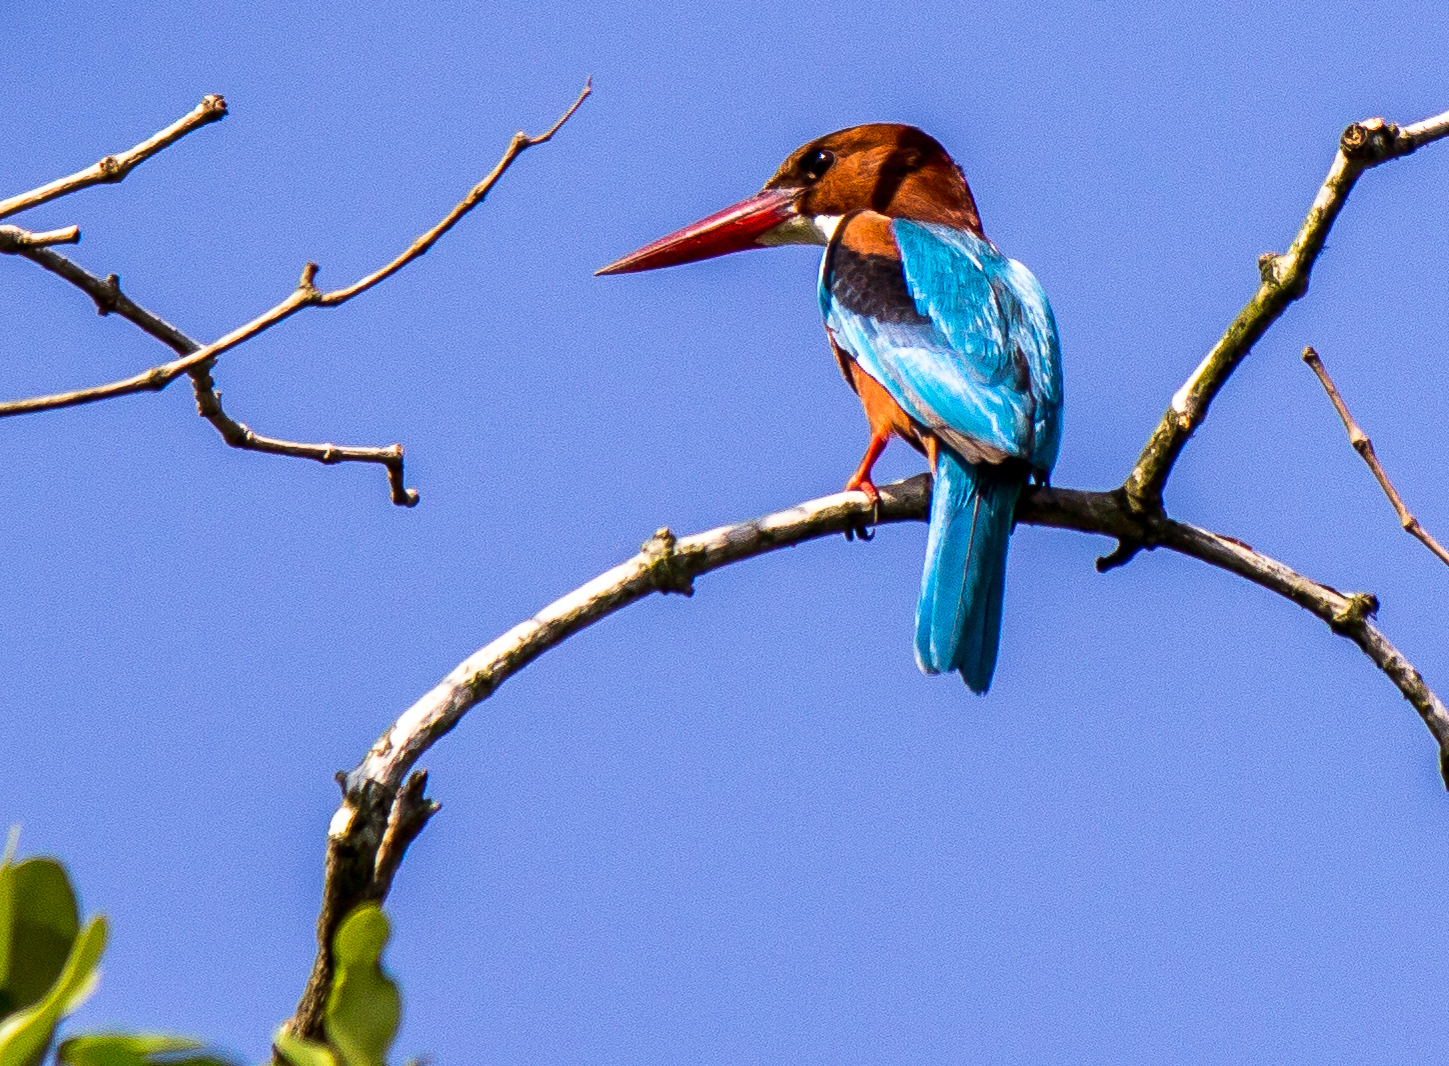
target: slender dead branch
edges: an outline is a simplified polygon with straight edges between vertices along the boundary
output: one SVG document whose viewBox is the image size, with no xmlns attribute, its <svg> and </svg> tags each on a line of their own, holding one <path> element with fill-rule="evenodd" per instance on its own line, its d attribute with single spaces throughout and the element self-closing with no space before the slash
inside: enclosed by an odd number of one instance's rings
<svg viewBox="0 0 1449 1066">
<path fill-rule="evenodd" d="M 412 773 L 391 804 L 387 824 L 378 847 L 374 863 L 373 881 L 380 899 L 385 897 L 408 847 L 441 806 L 425 796 L 428 777 L 426 770 Z"/>
<path fill-rule="evenodd" d="M 319 266 L 307 263 L 295 290 L 271 309 L 212 343 L 203 346 L 122 294 L 117 274 L 101 279 L 48 248 L 71 230 L 36 235 L 13 227 L 0 227 L 0 253 L 22 255 L 75 285 L 92 297 L 100 314 L 117 313 L 172 348 L 181 357 L 126 378 L 93 387 L 0 403 L 0 418 L 77 406 L 144 392 L 160 391 L 183 374 L 191 376 L 199 413 L 215 426 L 227 444 L 240 449 L 310 459 L 323 463 L 364 462 L 381 464 L 387 469 L 393 503 L 412 507 L 418 500 L 417 492 L 404 486 L 402 445 L 374 448 L 293 442 L 259 435 L 224 412 L 210 373 L 218 357 L 308 307 L 337 307 L 380 283 L 428 251 L 460 219 L 480 204 L 523 151 L 552 139 L 592 92 L 590 78 L 572 104 L 550 128 L 537 137 L 517 132 L 499 162 L 437 225 L 431 228 L 388 264 L 346 288 L 323 292 L 314 285 Z M 121 157 L 122 174 L 195 127 L 194 114 Z M 72 185 L 15 209 L 20 210 L 84 186 L 83 174 L 62 180 Z M 26 196 L 33 197 L 63 185 L 60 181 Z M 226 112 L 220 97 L 207 97 L 221 108 L 215 118 Z"/>
<path fill-rule="evenodd" d="M 601 619 L 655 593 L 692 594 L 695 577 L 785 547 L 857 529 L 872 520 L 871 502 L 859 491 L 820 498 L 753 521 L 719 528 L 681 539 L 664 527 L 645 542 L 637 555 L 577 588 L 468 657 L 394 723 L 352 772 L 339 776 L 345 796 L 331 823 L 318 955 L 292 1028 L 301 1035 L 317 1035 L 332 970 L 329 948 L 336 923 L 361 901 L 384 898 L 388 889 L 375 876 L 399 799 L 409 791 L 403 784 L 421 756 L 505 681 L 548 650 Z M 1449 710 L 1372 621 L 1378 601 L 1367 593 L 1345 594 L 1313 580 L 1231 538 L 1156 514 L 1142 515 L 1129 505 L 1122 490 L 1095 492 L 1055 488 L 1027 488 L 1016 511 L 1018 522 L 1106 535 L 1151 548 L 1163 547 L 1202 560 L 1253 582 L 1305 608 L 1362 649 L 1418 712 L 1439 745 L 1441 770 L 1449 787 Z M 880 488 L 879 524 L 925 520 L 929 511 L 931 479 L 924 474 Z"/>
<path fill-rule="evenodd" d="M 47 247 L 57 245 L 79 243 L 81 235 L 79 227 L 74 225 L 60 229 L 38 232 L 28 231 L 12 225 L 2 225 L 0 229 L 0 253 L 15 254 L 23 249 Z"/>
<path fill-rule="evenodd" d="M 516 132 L 503 156 L 488 175 L 481 181 L 434 227 L 414 240 L 406 250 L 391 262 L 348 287 L 319 295 L 317 306 L 337 306 L 378 284 L 426 252 L 464 216 L 480 204 L 517 158 L 527 149 L 549 142 L 592 93 L 592 80 L 590 76 L 577 98 L 552 126 L 541 135 L 531 136 L 521 131 Z"/>
<path fill-rule="evenodd" d="M 288 441 L 259 435 L 225 413 L 211 374 L 212 364 L 206 361 L 189 369 L 198 412 L 217 429 L 225 443 L 237 449 L 308 459 L 328 465 L 345 462 L 371 463 L 383 466 L 387 472 L 392 502 L 400 506 L 414 506 L 418 501 L 418 492 L 405 486 L 403 446 L 396 444 L 385 447 L 361 447 Z M 183 356 L 190 356 L 204 346 L 134 301 L 121 290 L 117 274 L 102 279 L 48 248 L 27 247 L 16 251 L 90 295 L 100 315 L 117 314 Z M 164 388 L 170 379 L 149 387 Z M 145 375 L 140 375 L 129 382 L 148 380 Z"/>
<path fill-rule="evenodd" d="M 137 166 L 195 130 L 224 118 L 227 113 L 226 103 L 220 95 L 208 95 L 188 114 L 134 147 L 117 155 L 106 156 L 90 167 L 64 178 L 58 179 L 36 189 L 0 201 L 0 220 L 94 185 L 120 182 Z"/>
<path fill-rule="evenodd" d="M 1408 154 L 1427 143 L 1449 136 L 1449 111 L 1405 128 L 1375 118 L 1352 124 L 1344 132 L 1331 169 L 1287 253 L 1260 256 L 1261 286 L 1174 397 L 1123 486 L 1129 504 L 1139 511 L 1162 511 L 1162 493 L 1175 463 L 1190 436 L 1203 421 L 1214 398 L 1255 343 L 1294 301 L 1306 294 L 1311 272 L 1330 230 L 1358 178 L 1368 169 Z"/>
<path fill-rule="evenodd" d="M 1408 509 L 1377 458 L 1371 439 L 1365 434 L 1352 417 L 1341 395 L 1330 377 L 1317 352 L 1310 346 L 1303 349 L 1302 358 L 1317 376 L 1345 427 L 1351 445 L 1368 466 L 1396 512 L 1402 528 L 1421 542 L 1441 561 L 1449 565 L 1449 552 L 1427 532 Z"/>
</svg>

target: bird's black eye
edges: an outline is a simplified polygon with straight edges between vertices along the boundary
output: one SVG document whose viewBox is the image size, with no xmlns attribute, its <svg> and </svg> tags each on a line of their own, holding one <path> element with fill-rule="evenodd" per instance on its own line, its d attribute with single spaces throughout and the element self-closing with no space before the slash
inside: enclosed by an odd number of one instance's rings
<svg viewBox="0 0 1449 1066">
<path fill-rule="evenodd" d="M 801 172 L 808 182 L 816 182 L 821 178 L 835 161 L 834 153 L 824 149 L 817 149 L 806 155 L 801 164 Z"/>
</svg>

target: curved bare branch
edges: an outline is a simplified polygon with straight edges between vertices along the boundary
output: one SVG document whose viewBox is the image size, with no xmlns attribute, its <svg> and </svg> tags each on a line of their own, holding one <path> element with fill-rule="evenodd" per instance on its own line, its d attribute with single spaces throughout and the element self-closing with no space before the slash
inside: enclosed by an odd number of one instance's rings
<svg viewBox="0 0 1449 1066">
<path fill-rule="evenodd" d="M 491 171 L 434 227 L 414 240 L 408 248 L 390 263 L 346 288 L 322 294 L 318 301 L 318 306 L 337 306 L 373 287 L 425 253 L 465 215 L 482 202 L 520 154 L 526 149 L 549 142 L 592 93 L 592 79 L 590 75 L 575 101 L 546 132 L 532 137 L 521 131 L 516 132 L 503 156 Z"/>
<path fill-rule="evenodd" d="M 401 823 L 421 827 L 433 810 L 413 769 L 421 756 L 458 724 L 466 713 L 539 656 L 596 622 L 655 593 L 692 595 L 695 577 L 781 548 L 856 529 L 872 519 L 872 504 L 862 492 L 847 492 L 824 497 L 757 519 L 679 539 L 667 527 L 657 531 L 635 556 L 587 582 L 469 656 L 399 718 L 354 770 L 339 777 L 345 796 L 330 826 L 323 908 L 318 923 L 319 951 L 292 1028 L 301 1035 L 318 1035 L 332 968 L 329 945 L 337 924 L 357 903 L 385 898 L 397 863 L 386 843 L 391 826 Z M 1243 577 L 1305 608 L 1362 649 L 1417 710 L 1439 745 L 1441 770 L 1449 786 L 1449 709 L 1371 620 L 1378 602 L 1370 593 L 1346 594 L 1313 580 L 1233 539 L 1159 515 L 1141 515 L 1128 504 L 1124 491 L 1096 492 L 1055 488 L 1027 488 L 1016 511 L 1018 522 L 1106 535 L 1149 548 L 1162 547 L 1188 555 Z M 925 520 L 930 506 L 931 478 L 926 474 L 880 487 L 879 523 Z M 375 872 L 386 866 L 385 883 Z"/>
<path fill-rule="evenodd" d="M 658 531 L 635 556 L 586 583 L 469 656 L 398 719 L 346 779 L 346 792 L 356 794 L 373 789 L 394 793 L 423 753 L 452 729 L 469 709 L 494 693 L 501 684 L 539 656 L 595 622 L 655 592 L 692 595 L 695 577 L 785 547 L 857 528 L 870 517 L 870 504 L 862 492 L 845 492 L 818 499 L 754 520 L 678 539 L 666 528 Z M 1367 593 L 1346 594 L 1309 578 L 1234 539 L 1165 517 L 1135 515 L 1120 492 L 1094 492 L 1057 488 L 1027 488 L 1018 509 L 1017 522 L 1139 540 L 1149 548 L 1165 547 L 1232 572 L 1296 603 L 1365 648 L 1381 647 L 1385 662 L 1397 654 L 1370 621 L 1378 602 Z M 881 488 L 880 523 L 925 520 L 930 500 L 930 477 L 925 474 Z M 1449 711 L 1431 692 L 1420 711 L 1440 745 L 1449 750 Z"/>
</svg>

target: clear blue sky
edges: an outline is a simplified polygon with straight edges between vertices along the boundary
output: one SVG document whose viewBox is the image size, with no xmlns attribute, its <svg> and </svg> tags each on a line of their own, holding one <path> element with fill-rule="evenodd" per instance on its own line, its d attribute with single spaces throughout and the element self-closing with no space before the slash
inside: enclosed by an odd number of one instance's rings
<svg viewBox="0 0 1449 1066">
<path fill-rule="evenodd" d="M 340 311 L 307 313 L 224 359 L 217 376 L 231 412 L 260 431 L 303 439 L 405 444 L 419 508 L 392 508 L 377 468 L 332 468 L 229 451 L 195 414 L 184 382 L 163 394 L 0 423 L 6 502 L 0 510 L 0 712 L 7 749 L 0 816 L 24 825 L 24 848 L 65 857 L 90 908 L 115 921 L 104 981 L 83 1022 L 202 1033 L 256 1059 L 294 1003 L 309 965 L 333 781 L 402 710 L 473 649 L 630 552 L 661 523 L 688 533 L 839 489 L 865 445 L 865 421 L 823 344 L 814 294 L 815 251 L 783 248 L 645 276 L 594 279 L 597 265 L 755 190 L 790 149 L 821 132 L 865 121 L 910 121 L 940 137 L 972 180 L 988 233 L 1043 280 L 1062 328 L 1068 407 L 1058 483 L 1098 489 L 1119 483 L 1167 400 L 1257 283 L 1256 257 L 1292 238 L 1346 122 L 1375 114 L 1410 122 L 1446 109 L 1443 0 L 1374 3 L 700 4 L 233 4 L 63 4 L 10 12 L 0 86 L 0 191 L 17 192 L 127 147 L 219 91 L 233 112 L 113 186 L 70 198 L 17 221 L 84 228 L 76 258 L 197 337 L 212 339 L 286 295 L 307 258 L 335 285 L 373 268 L 442 214 L 494 162 L 514 128 L 547 126 L 592 72 L 598 92 L 556 141 L 525 156 L 484 207 L 406 273 Z M 655 599 L 607 621 L 512 680 L 425 760 L 444 808 L 411 853 L 394 888 L 392 964 L 408 995 L 400 1052 L 455 1063 L 1413 1063 L 1449 1055 L 1449 809 L 1427 732 L 1360 652 L 1286 601 L 1195 562 L 1158 552 L 1104 577 L 1091 570 L 1104 541 L 1026 527 L 1013 540 L 1001 661 L 988 698 L 916 673 L 909 639 L 925 531 L 899 526 L 863 546 L 834 538 L 703 579 L 693 600 Z M 1441 691 L 1449 688 L 1443 621 L 1449 573 L 1401 532 L 1298 353 L 1316 345 L 1420 518 L 1446 536 L 1447 145 L 1369 174 L 1334 232 L 1309 294 L 1251 355 L 1190 447 L 1168 492 L 1173 513 L 1234 535 L 1340 588 L 1376 591 L 1384 627 Z M 104 381 L 159 362 L 162 348 L 27 262 L 0 259 L 0 392 L 7 398 Z M 912 474 L 921 462 L 896 444 L 881 473 Z"/>
</svg>

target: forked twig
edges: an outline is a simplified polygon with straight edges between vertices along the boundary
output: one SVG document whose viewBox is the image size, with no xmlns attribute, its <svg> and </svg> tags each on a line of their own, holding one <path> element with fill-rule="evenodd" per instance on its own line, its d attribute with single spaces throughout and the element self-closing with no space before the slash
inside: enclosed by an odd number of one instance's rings
<svg viewBox="0 0 1449 1066">
<path fill-rule="evenodd" d="M 392 502 L 401 506 L 414 506 L 418 501 L 418 492 L 405 486 L 403 448 L 398 444 L 378 448 L 295 442 L 262 436 L 243 423 L 231 418 L 223 409 L 211 375 L 211 364 L 205 363 L 189 369 L 198 412 L 214 426 L 228 445 L 239 449 L 313 460 L 328 465 L 345 462 L 362 462 L 382 465 L 387 471 Z M 117 314 L 184 356 L 202 349 L 202 345 L 166 321 L 132 301 L 121 289 L 117 275 L 101 279 L 48 247 L 31 247 L 16 252 L 74 285 L 92 298 L 100 315 Z"/>
<path fill-rule="evenodd" d="M 261 436 L 224 413 L 210 373 L 218 357 L 308 307 L 336 307 L 369 290 L 427 252 L 447 231 L 482 202 L 524 150 L 550 141 L 592 92 L 590 78 L 574 102 L 548 130 L 537 136 L 517 132 L 497 165 L 436 225 L 423 234 L 391 262 L 349 286 L 326 292 L 315 287 L 318 265 L 306 263 L 297 289 L 277 305 L 211 344 L 202 345 L 122 294 L 117 274 L 102 279 L 50 249 L 49 245 L 79 241 L 77 228 L 35 234 L 15 227 L 0 227 L 0 254 L 20 254 L 90 294 L 101 314 L 117 313 L 175 350 L 181 357 L 124 379 L 82 389 L 0 403 L 0 418 L 77 406 L 149 391 L 160 391 L 184 373 L 192 378 L 199 413 L 216 427 L 227 444 L 240 449 L 310 459 L 327 464 L 346 462 L 375 462 L 387 467 L 393 503 L 412 507 L 419 494 L 403 484 L 403 447 L 370 448 L 294 442 Z M 103 181 L 118 181 L 136 165 L 199 126 L 218 119 L 227 112 L 220 96 L 206 98 L 196 111 L 119 157 L 110 157 L 86 171 L 0 203 L 0 217 Z"/>
<path fill-rule="evenodd" d="M 1302 359 L 1316 374 L 1345 427 L 1351 445 L 1368 466 L 1394 508 L 1403 529 L 1422 543 L 1444 563 L 1449 564 L 1449 552 L 1427 532 L 1408 509 L 1377 458 L 1371 439 L 1365 434 L 1352 417 L 1340 393 L 1331 379 L 1315 349 L 1310 346 L 1303 350 Z"/>
</svg>

